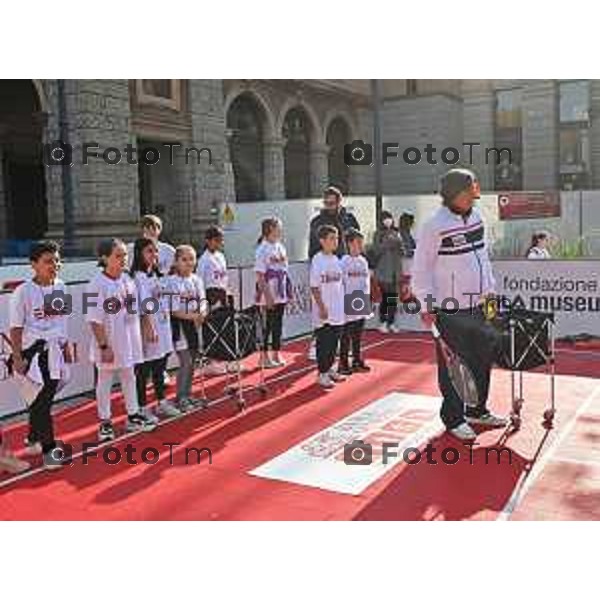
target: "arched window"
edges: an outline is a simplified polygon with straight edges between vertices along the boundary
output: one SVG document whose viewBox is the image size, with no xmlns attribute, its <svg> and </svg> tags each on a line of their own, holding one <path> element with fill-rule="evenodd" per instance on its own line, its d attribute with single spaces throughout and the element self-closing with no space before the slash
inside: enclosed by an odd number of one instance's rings
<svg viewBox="0 0 600 600">
<path fill-rule="evenodd" d="M 306 198 L 310 196 L 310 147 L 312 134 L 310 120 L 304 109 L 298 107 L 290 110 L 285 117 L 282 133 L 285 140 L 285 150 L 284 154 L 285 168 L 285 186 L 286 198 Z"/>
<path fill-rule="evenodd" d="M 332 120 L 327 129 L 326 136 L 326 142 L 329 147 L 328 168 L 329 182 L 340 189 L 344 195 L 349 192 L 350 178 L 350 171 L 344 160 L 344 145 L 351 142 L 351 130 L 345 119 L 337 117 Z"/>
<path fill-rule="evenodd" d="M 264 150 L 263 143 L 264 115 L 263 110 L 250 94 L 241 94 L 231 105 L 227 114 L 227 127 L 230 133 L 229 143 L 230 147 L 230 155 L 234 173 L 236 196 L 237 202 L 264 200 L 263 156 Z"/>
<path fill-rule="evenodd" d="M 19 240 L 31 240 L 43 237 L 48 229 L 48 221 L 45 176 L 42 152 L 42 135 L 46 117 L 41 110 L 40 99 L 32 80 L 4 80 L 0 88 L 0 237 L 8 242 L 5 252 L 9 254 L 16 254 Z"/>
</svg>

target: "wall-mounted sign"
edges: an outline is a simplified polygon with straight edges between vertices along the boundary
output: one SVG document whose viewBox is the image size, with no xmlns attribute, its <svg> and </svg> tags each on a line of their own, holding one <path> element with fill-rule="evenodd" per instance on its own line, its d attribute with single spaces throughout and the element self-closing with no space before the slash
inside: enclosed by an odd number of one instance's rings
<svg viewBox="0 0 600 600">
<path fill-rule="evenodd" d="M 561 217 L 561 203 L 560 194 L 555 191 L 547 191 L 545 192 L 504 192 L 499 194 L 498 201 L 499 216 L 500 220 L 531 219 L 554 217 Z"/>
</svg>

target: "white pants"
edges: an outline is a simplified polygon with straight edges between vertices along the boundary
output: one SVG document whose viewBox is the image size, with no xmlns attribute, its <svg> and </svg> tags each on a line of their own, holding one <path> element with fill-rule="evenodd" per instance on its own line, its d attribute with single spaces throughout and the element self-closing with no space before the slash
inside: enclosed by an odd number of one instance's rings
<svg viewBox="0 0 600 600">
<path fill-rule="evenodd" d="M 136 382 L 133 368 L 126 368 L 122 369 L 98 369 L 98 376 L 96 388 L 97 409 L 99 420 L 111 420 L 111 391 L 115 373 L 119 376 L 122 391 L 125 401 L 126 408 L 128 415 L 133 415 L 139 412 L 139 408 L 136 387 Z"/>
</svg>

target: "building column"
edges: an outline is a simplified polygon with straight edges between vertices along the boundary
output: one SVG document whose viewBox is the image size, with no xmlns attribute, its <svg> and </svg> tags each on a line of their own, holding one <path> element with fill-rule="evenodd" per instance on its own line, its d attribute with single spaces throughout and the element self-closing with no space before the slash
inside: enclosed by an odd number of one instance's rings
<svg viewBox="0 0 600 600">
<path fill-rule="evenodd" d="M 107 164 L 101 158 L 91 158 L 85 166 L 82 161 L 83 144 L 95 142 L 99 145 L 99 154 L 107 147 L 123 148 L 129 143 L 136 144 L 136 140 L 130 132 L 130 104 L 128 80 L 65 80 L 65 98 L 67 141 L 73 148 L 73 166 L 67 170 L 71 182 L 74 206 L 75 245 L 77 251 L 87 253 L 94 252 L 98 240 L 109 237 L 131 239 L 137 235 L 139 226 L 138 179 L 137 166 L 128 164 L 125 160 L 113 165 Z M 49 225 L 48 237 L 62 239 L 64 232 L 64 222 L 62 172 L 62 166 L 45 167 L 47 190 Z M 44 137 L 45 142 L 60 139 L 58 86 L 56 81 L 47 82 L 50 109 Z M 101 109 L 108 97 L 111 101 L 111 108 Z"/>
<path fill-rule="evenodd" d="M 198 166 L 195 160 L 190 160 L 190 164 L 186 168 L 191 172 L 191 230 L 195 240 L 202 240 L 206 226 L 216 223 L 218 216 L 218 207 L 226 198 L 226 163 L 230 160 L 225 133 L 225 116 L 223 110 L 223 80 L 193 79 L 188 81 L 190 104 L 189 108 L 192 125 L 192 134 L 191 145 L 198 148 L 210 148 L 212 155 L 212 165 L 203 156 Z"/>
<path fill-rule="evenodd" d="M 285 171 L 284 150 L 285 140 L 281 137 L 266 139 L 264 143 L 264 179 L 265 199 L 270 201 L 285 200 Z"/>
<path fill-rule="evenodd" d="M 328 144 L 315 144 L 311 144 L 310 153 L 310 192 L 312 197 L 320 197 L 324 189 L 329 184 L 329 168 L 328 164 L 329 148 Z"/>
<path fill-rule="evenodd" d="M 551 80 L 534 80 L 524 88 L 523 101 L 523 154 L 524 188 L 528 190 L 539 190 L 556 189 L 558 184 L 558 112 L 555 82 Z"/>
<path fill-rule="evenodd" d="M 3 150 L 0 145 L 0 240 L 7 240 L 7 206 L 6 208 L 7 198 L 4 180 L 3 157 Z"/>
<path fill-rule="evenodd" d="M 590 114 L 591 118 L 590 141 L 591 148 L 590 150 L 591 186 L 594 190 L 600 188 L 600 80 L 592 79 L 590 82 L 591 99 L 590 97 Z"/>
<path fill-rule="evenodd" d="M 353 195 L 372 195 L 374 192 L 374 168 L 359 165 L 349 167 L 349 173 L 350 177 L 349 184 L 349 188 Z M 373 143 L 373 110 L 368 106 L 355 109 L 355 121 L 357 130 L 353 132 L 353 138 L 361 140 L 366 143 Z"/>
<path fill-rule="evenodd" d="M 467 144 L 481 144 L 472 148 L 472 157 L 470 148 L 466 145 L 461 151 L 464 164 L 471 166 L 479 178 L 483 191 L 494 190 L 494 153 L 490 153 L 489 160 L 486 162 L 486 150 L 494 146 L 494 130 L 495 118 L 494 95 L 490 89 L 475 89 L 465 92 L 463 103 L 463 142 Z"/>
</svg>

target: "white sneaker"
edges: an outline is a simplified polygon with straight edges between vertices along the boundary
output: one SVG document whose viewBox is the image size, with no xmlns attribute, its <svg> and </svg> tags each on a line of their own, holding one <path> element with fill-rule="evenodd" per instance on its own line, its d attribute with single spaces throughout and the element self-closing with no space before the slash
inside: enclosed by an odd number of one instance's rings
<svg viewBox="0 0 600 600">
<path fill-rule="evenodd" d="M 12 455 L 8 454 L 0 454 L 0 473 L 5 472 L 12 474 L 18 474 L 28 470 L 30 467 L 29 463 L 23 461 Z"/>
<path fill-rule="evenodd" d="M 335 384 L 330 377 L 328 373 L 323 373 L 325 374 L 319 374 L 318 379 L 318 384 L 324 389 L 329 390 L 335 387 Z"/>
<path fill-rule="evenodd" d="M 449 431 L 449 433 L 461 441 L 474 441 L 477 436 L 476 432 L 472 429 L 468 423 L 464 422 Z"/>
<path fill-rule="evenodd" d="M 387 324 L 383 323 L 378 327 L 378 331 L 383 334 L 387 334 L 391 331 L 390 330 Z"/>
<path fill-rule="evenodd" d="M 159 401 L 158 412 L 164 417 L 169 418 L 173 418 L 181 416 L 181 411 L 173 404 L 167 400 Z"/>
<path fill-rule="evenodd" d="M 222 375 L 227 373 L 227 364 L 220 362 L 211 362 L 204 367 L 204 375 Z"/>
<path fill-rule="evenodd" d="M 28 435 L 24 440 L 25 449 L 24 454 L 28 456 L 38 456 L 42 454 L 42 446 L 40 442 L 31 442 Z"/>
<path fill-rule="evenodd" d="M 279 364 L 267 356 L 263 356 L 260 360 L 260 364 L 262 368 L 267 369 L 271 369 L 276 368 L 280 365 Z"/>
<path fill-rule="evenodd" d="M 272 362 L 278 367 L 283 367 L 287 365 L 287 363 L 284 358 L 280 355 L 277 356 L 273 357 L 272 358 Z"/>
<path fill-rule="evenodd" d="M 346 380 L 347 378 L 346 376 L 339 373 L 334 369 L 331 369 L 328 374 L 331 380 L 335 383 L 342 382 Z"/>
<path fill-rule="evenodd" d="M 151 408 L 147 406 L 143 406 L 145 407 L 141 407 L 140 412 L 143 417 L 147 420 L 152 422 L 156 425 L 159 421 L 159 418 L 155 415 Z"/>
<path fill-rule="evenodd" d="M 397 325 L 393 324 L 394 325 L 391 325 L 389 329 L 390 333 L 397 334 L 401 332 L 401 330 Z"/>
<path fill-rule="evenodd" d="M 101 421 L 98 431 L 98 441 L 101 443 L 106 441 L 110 441 L 115 439 L 116 433 L 112 424 L 110 420 Z"/>
</svg>

